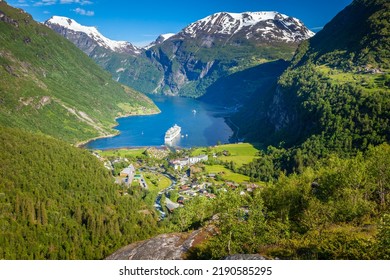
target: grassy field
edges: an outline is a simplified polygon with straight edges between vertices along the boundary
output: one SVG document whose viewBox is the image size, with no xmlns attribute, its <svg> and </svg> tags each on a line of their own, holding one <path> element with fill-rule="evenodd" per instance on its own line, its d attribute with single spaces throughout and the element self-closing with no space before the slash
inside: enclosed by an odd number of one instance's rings
<svg viewBox="0 0 390 280">
<path fill-rule="evenodd" d="M 170 186 L 172 182 L 171 181 L 171 180 L 161 174 L 157 174 L 148 172 L 144 172 L 143 175 L 146 182 L 148 186 L 150 191 L 160 191 Z"/>
<path fill-rule="evenodd" d="M 361 88 L 367 91 L 372 91 L 378 88 L 382 88 L 386 86 L 384 84 L 389 75 L 388 70 L 383 73 L 377 73 L 373 74 L 369 73 L 346 72 L 336 69 L 332 69 L 325 65 L 322 65 L 315 68 L 321 73 L 324 74 L 331 79 L 334 83 L 339 84 L 346 84 L 348 83 L 356 85 L 360 85 Z"/>
<path fill-rule="evenodd" d="M 250 178 L 247 176 L 241 174 L 235 173 L 228 169 L 223 166 L 219 165 L 210 165 L 212 166 L 206 165 L 205 168 L 206 172 L 209 173 L 213 173 L 218 174 L 224 179 L 230 181 L 236 182 L 238 183 L 249 182 Z"/>
<path fill-rule="evenodd" d="M 236 163 L 238 167 L 251 162 L 258 157 L 258 149 L 251 144 L 247 143 L 242 143 L 238 144 L 229 144 L 216 146 L 211 148 L 211 153 L 215 153 L 227 151 L 231 154 L 228 156 L 219 156 L 218 159 L 228 162 L 232 161 Z M 192 155 L 194 156 L 207 153 L 207 148 L 198 148 L 193 151 Z"/>
<path fill-rule="evenodd" d="M 140 157 L 144 156 L 143 154 L 145 150 L 146 149 L 143 148 L 139 149 L 123 149 L 103 150 L 96 150 L 97 153 L 101 156 L 106 158 L 109 157 L 124 157 L 129 158 L 133 157 L 134 158 L 139 156 Z"/>
</svg>

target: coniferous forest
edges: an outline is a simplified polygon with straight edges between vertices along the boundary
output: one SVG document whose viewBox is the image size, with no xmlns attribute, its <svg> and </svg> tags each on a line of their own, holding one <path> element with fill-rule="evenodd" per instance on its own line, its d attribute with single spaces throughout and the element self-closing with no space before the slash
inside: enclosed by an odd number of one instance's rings
<svg viewBox="0 0 390 280">
<path fill-rule="evenodd" d="M 129 243 L 149 237 L 157 231 L 156 218 L 151 215 L 144 215 L 141 210 L 147 210 L 148 206 L 140 199 L 143 195 L 135 190 L 132 196 L 122 196 L 122 188 L 115 184 L 111 174 L 98 160 L 87 151 L 75 148 L 64 142 L 43 136 L 35 135 L 19 130 L 0 127 L 0 173 L 0 204 L 1 208 L 0 225 L 0 259 L 102 259 L 114 250 Z"/>
</svg>

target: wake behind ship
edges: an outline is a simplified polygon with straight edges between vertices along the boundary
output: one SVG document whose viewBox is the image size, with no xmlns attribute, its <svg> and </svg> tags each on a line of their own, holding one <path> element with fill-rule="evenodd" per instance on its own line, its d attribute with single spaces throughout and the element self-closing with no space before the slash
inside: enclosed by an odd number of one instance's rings
<svg viewBox="0 0 390 280">
<path fill-rule="evenodd" d="M 165 134 L 165 136 L 164 140 L 165 144 L 172 144 L 173 140 L 177 137 L 180 136 L 181 128 L 181 127 L 176 124 L 173 127 L 169 128 Z"/>
</svg>

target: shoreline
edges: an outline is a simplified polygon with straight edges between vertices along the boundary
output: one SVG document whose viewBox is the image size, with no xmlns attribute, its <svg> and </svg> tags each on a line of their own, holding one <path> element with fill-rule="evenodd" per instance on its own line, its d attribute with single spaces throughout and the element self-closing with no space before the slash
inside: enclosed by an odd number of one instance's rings
<svg viewBox="0 0 390 280">
<path fill-rule="evenodd" d="M 122 118 L 141 116 L 156 115 L 161 113 L 160 108 L 156 106 L 154 110 L 152 109 L 148 112 L 144 112 L 140 114 L 136 114 L 132 113 L 122 115 L 115 117 L 116 124 L 110 128 L 114 131 L 111 133 L 108 131 L 102 135 L 97 136 L 74 144 L 75 147 L 86 149 L 95 150 L 108 150 L 131 149 L 137 149 L 154 147 L 155 148 L 162 148 L 167 146 L 163 144 L 153 145 L 146 145 L 143 143 L 139 143 L 140 145 L 136 146 L 132 145 L 128 145 L 117 147 L 95 148 L 91 148 L 87 147 L 88 144 L 99 139 L 112 138 L 121 134 L 120 130 L 115 129 L 118 125 L 118 120 Z M 220 144 L 232 144 L 240 142 L 245 141 L 245 139 L 238 139 L 239 135 L 240 129 L 231 119 L 232 116 L 236 109 L 229 109 L 227 112 L 225 107 L 222 112 L 215 113 L 221 118 L 224 119 L 225 123 L 232 130 L 232 134 L 226 142 Z M 185 147 L 187 146 L 175 146 L 174 148 L 178 149 L 197 148 L 202 146 Z"/>
<path fill-rule="evenodd" d="M 111 138 L 116 136 L 120 134 L 120 131 L 115 129 L 116 125 L 117 127 L 119 123 L 117 121 L 118 119 L 136 116 L 141 116 L 156 115 L 161 113 L 161 111 L 156 105 L 157 111 L 157 112 L 148 113 L 142 114 L 126 114 L 121 116 L 115 117 L 114 121 L 115 119 L 116 124 L 111 127 L 111 129 L 115 130 L 115 133 L 110 134 L 106 135 L 102 135 L 91 138 L 87 140 L 81 141 L 74 144 L 75 147 L 80 148 L 85 148 L 86 145 L 90 142 L 100 139 L 107 138 Z"/>
</svg>

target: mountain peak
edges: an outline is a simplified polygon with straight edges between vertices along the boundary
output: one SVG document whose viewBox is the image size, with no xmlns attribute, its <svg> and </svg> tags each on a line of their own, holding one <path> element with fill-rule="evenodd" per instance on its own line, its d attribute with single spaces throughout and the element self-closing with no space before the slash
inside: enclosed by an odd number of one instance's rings
<svg viewBox="0 0 390 280">
<path fill-rule="evenodd" d="M 66 29 L 58 33 L 68 33 L 69 31 L 77 33 L 83 33 L 86 35 L 98 45 L 106 49 L 116 52 L 129 52 L 137 54 L 141 51 L 130 43 L 125 41 L 116 41 L 109 39 L 103 35 L 98 31 L 96 27 L 90 26 L 84 26 L 80 24 L 74 20 L 66 17 L 60 16 L 54 16 L 47 20 L 44 24 L 48 26 L 53 29 L 56 27 L 60 29 Z M 55 31 L 60 31 L 59 29 Z"/>
<path fill-rule="evenodd" d="M 255 37 L 259 40 L 273 41 L 298 42 L 312 37 L 314 33 L 305 27 L 301 21 L 295 18 L 273 11 L 263 11 L 261 12 L 247 12 L 239 13 L 221 12 L 208 16 L 193 23 L 183 29 L 181 33 L 194 38 L 202 34 L 228 36 L 232 36 L 240 33 L 248 39 Z"/>
<path fill-rule="evenodd" d="M 61 16 L 52 16 L 50 19 L 45 22 L 46 25 L 50 23 L 51 24 L 56 24 L 66 28 L 74 31 L 88 33 L 86 34 L 93 33 L 98 33 L 101 35 L 98 31 L 96 27 L 92 27 L 84 26 L 80 24 L 74 20 L 70 18 Z"/>
<path fill-rule="evenodd" d="M 146 49 L 146 50 L 154 46 L 162 43 L 172 37 L 176 35 L 176 33 L 165 33 L 167 34 L 162 34 L 158 36 L 156 40 L 152 42 L 148 45 L 143 48 Z"/>
</svg>

